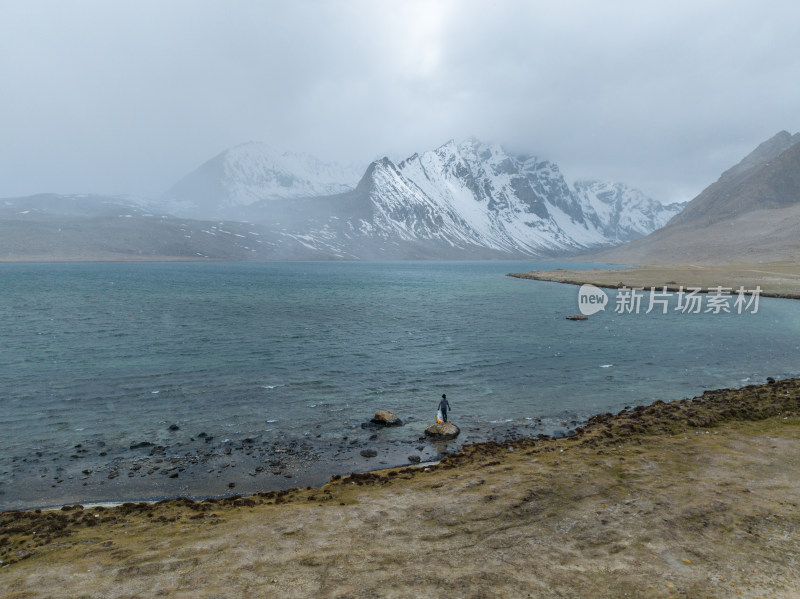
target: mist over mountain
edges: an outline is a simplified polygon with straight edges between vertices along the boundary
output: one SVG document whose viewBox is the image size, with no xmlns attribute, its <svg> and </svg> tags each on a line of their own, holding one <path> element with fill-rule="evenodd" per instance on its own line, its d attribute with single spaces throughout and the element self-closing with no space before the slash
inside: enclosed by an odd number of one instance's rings
<svg viewBox="0 0 800 599">
<path fill-rule="evenodd" d="M 157 205 L 167 212 L 195 218 L 222 218 L 239 214 L 239 209 L 263 200 L 269 200 L 330 195 L 347 191 L 354 188 L 363 172 L 363 168 L 328 163 L 308 154 L 300 153 L 276 152 L 264 143 L 250 142 L 235 146 L 218 154 L 179 181 L 159 198 Z"/>
</svg>

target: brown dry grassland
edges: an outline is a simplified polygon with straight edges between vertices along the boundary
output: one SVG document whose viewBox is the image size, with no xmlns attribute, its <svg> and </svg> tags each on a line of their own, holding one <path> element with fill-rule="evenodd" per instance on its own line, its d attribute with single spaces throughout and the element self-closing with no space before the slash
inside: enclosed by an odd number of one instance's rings
<svg viewBox="0 0 800 599">
<path fill-rule="evenodd" d="M 723 265 L 698 265 L 644 266 L 631 268 L 578 270 L 562 269 L 509 274 L 513 277 L 581 285 L 588 283 L 601 287 L 656 288 L 666 287 L 670 290 L 676 290 L 680 287 L 700 287 L 703 291 L 720 286 L 735 290 L 742 286 L 747 290 L 760 286 L 762 291 L 761 296 L 800 299 L 800 261 L 755 264 L 735 263 Z"/>
<path fill-rule="evenodd" d="M 700 397 L 596 416 L 575 437 L 472 445 L 427 468 L 403 468 L 337 478 L 323 487 L 198 502 L 178 499 L 151 504 L 126 504 L 113 508 L 76 507 L 60 511 L 0 512 L 0 596 L 8 598 L 71 597 L 291 598 L 456 597 L 575 597 L 588 598 L 747 597 L 798 598 L 800 588 L 800 380 L 786 380 L 773 384 L 707 392 Z"/>
</svg>

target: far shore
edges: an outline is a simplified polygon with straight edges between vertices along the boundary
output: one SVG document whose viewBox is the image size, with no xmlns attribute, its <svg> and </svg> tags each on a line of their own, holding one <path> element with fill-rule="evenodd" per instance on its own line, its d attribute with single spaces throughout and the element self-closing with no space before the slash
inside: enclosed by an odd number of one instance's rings
<svg viewBox="0 0 800 599">
<path fill-rule="evenodd" d="M 9 257 L 0 256 L 0 264 L 69 264 L 92 263 L 144 263 L 197 262 L 224 262 L 224 260 L 201 257 L 181 256 L 170 256 L 132 255 L 128 256 L 113 254 L 106 256 L 93 255 L 87 256 L 81 256 L 55 257 L 48 255 L 19 256 Z"/>
<path fill-rule="evenodd" d="M 707 392 L 698 397 L 596 415 L 572 437 L 477 443 L 433 464 L 334 477 L 324 486 L 197 501 L 181 498 L 154 503 L 126 503 L 116 507 L 77 505 L 60 509 L 0 512 L 0 573 L 4 596 L 10 599 L 79 596 L 128 597 L 426 597 L 655 597 L 758 597 L 793 598 L 800 595 L 800 516 L 797 508 L 800 480 L 800 378 Z"/>
<path fill-rule="evenodd" d="M 608 288 L 653 288 L 677 291 L 681 288 L 694 287 L 706 291 L 720 287 L 731 289 L 734 293 L 742 286 L 747 292 L 760 286 L 760 296 L 768 297 L 800 299 L 800 262 L 776 262 L 756 264 L 736 263 L 721 265 L 636 266 L 629 268 L 595 269 L 584 270 L 572 269 L 539 270 L 522 273 L 508 273 L 513 277 L 578 285 L 588 284 Z"/>
</svg>

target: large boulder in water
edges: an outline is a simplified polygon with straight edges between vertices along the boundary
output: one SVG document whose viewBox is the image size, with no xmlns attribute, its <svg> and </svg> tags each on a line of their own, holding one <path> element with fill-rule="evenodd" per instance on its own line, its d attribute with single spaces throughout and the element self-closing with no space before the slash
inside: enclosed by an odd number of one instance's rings
<svg viewBox="0 0 800 599">
<path fill-rule="evenodd" d="M 428 426 L 425 430 L 425 434 L 436 439 L 448 440 L 453 439 L 459 435 L 460 430 L 457 426 L 450 422 L 438 422 Z"/>
<path fill-rule="evenodd" d="M 382 410 L 377 412 L 370 422 L 375 425 L 382 426 L 401 426 L 404 422 L 392 412 L 387 410 Z"/>
</svg>

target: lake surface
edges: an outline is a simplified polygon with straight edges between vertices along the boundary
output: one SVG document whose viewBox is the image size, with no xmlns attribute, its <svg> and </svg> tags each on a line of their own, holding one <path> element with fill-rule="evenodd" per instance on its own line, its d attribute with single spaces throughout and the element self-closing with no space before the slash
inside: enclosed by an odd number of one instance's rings
<svg viewBox="0 0 800 599">
<path fill-rule="evenodd" d="M 222 494 L 235 482 L 238 492 L 325 481 L 327 474 L 405 462 L 409 452 L 430 460 L 461 443 L 505 436 L 513 429 L 529 434 L 568 430 L 592 414 L 695 395 L 705 390 L 797 375 L 800 352 L 800 302 L 762 298 L 756 314 L 668 313 L 617 314 L 613 311 L 614 291 L 608 309 L 578 323 L 564 318 L 579 311 L 577 287 L 509 278 L 506 273 L 558 267 L 558 263 L 496 262 L 59 264 L 2 264 L 0 274 L 0 507 L 43 505 L 75 500 L 136 498 L 180 494 Z M 439 396 L 446 392 L 452 406 L 450 417 L 465 431 L 455 444 L 434 447 L 418 439 L 425 426 L 434 420 Z M 376 433 L 359 428 L 378 409 L 391 409 L 407 422 L 402 428 Z M 144 475 L 155 463 L 176 465 L 170 476 Z M 380 451 L 376 460 L 364 460 L 356 450 L 370 446 Z M 251 470 L 266 457 L 283 464 L 261 471 Z"/>
</svg>

